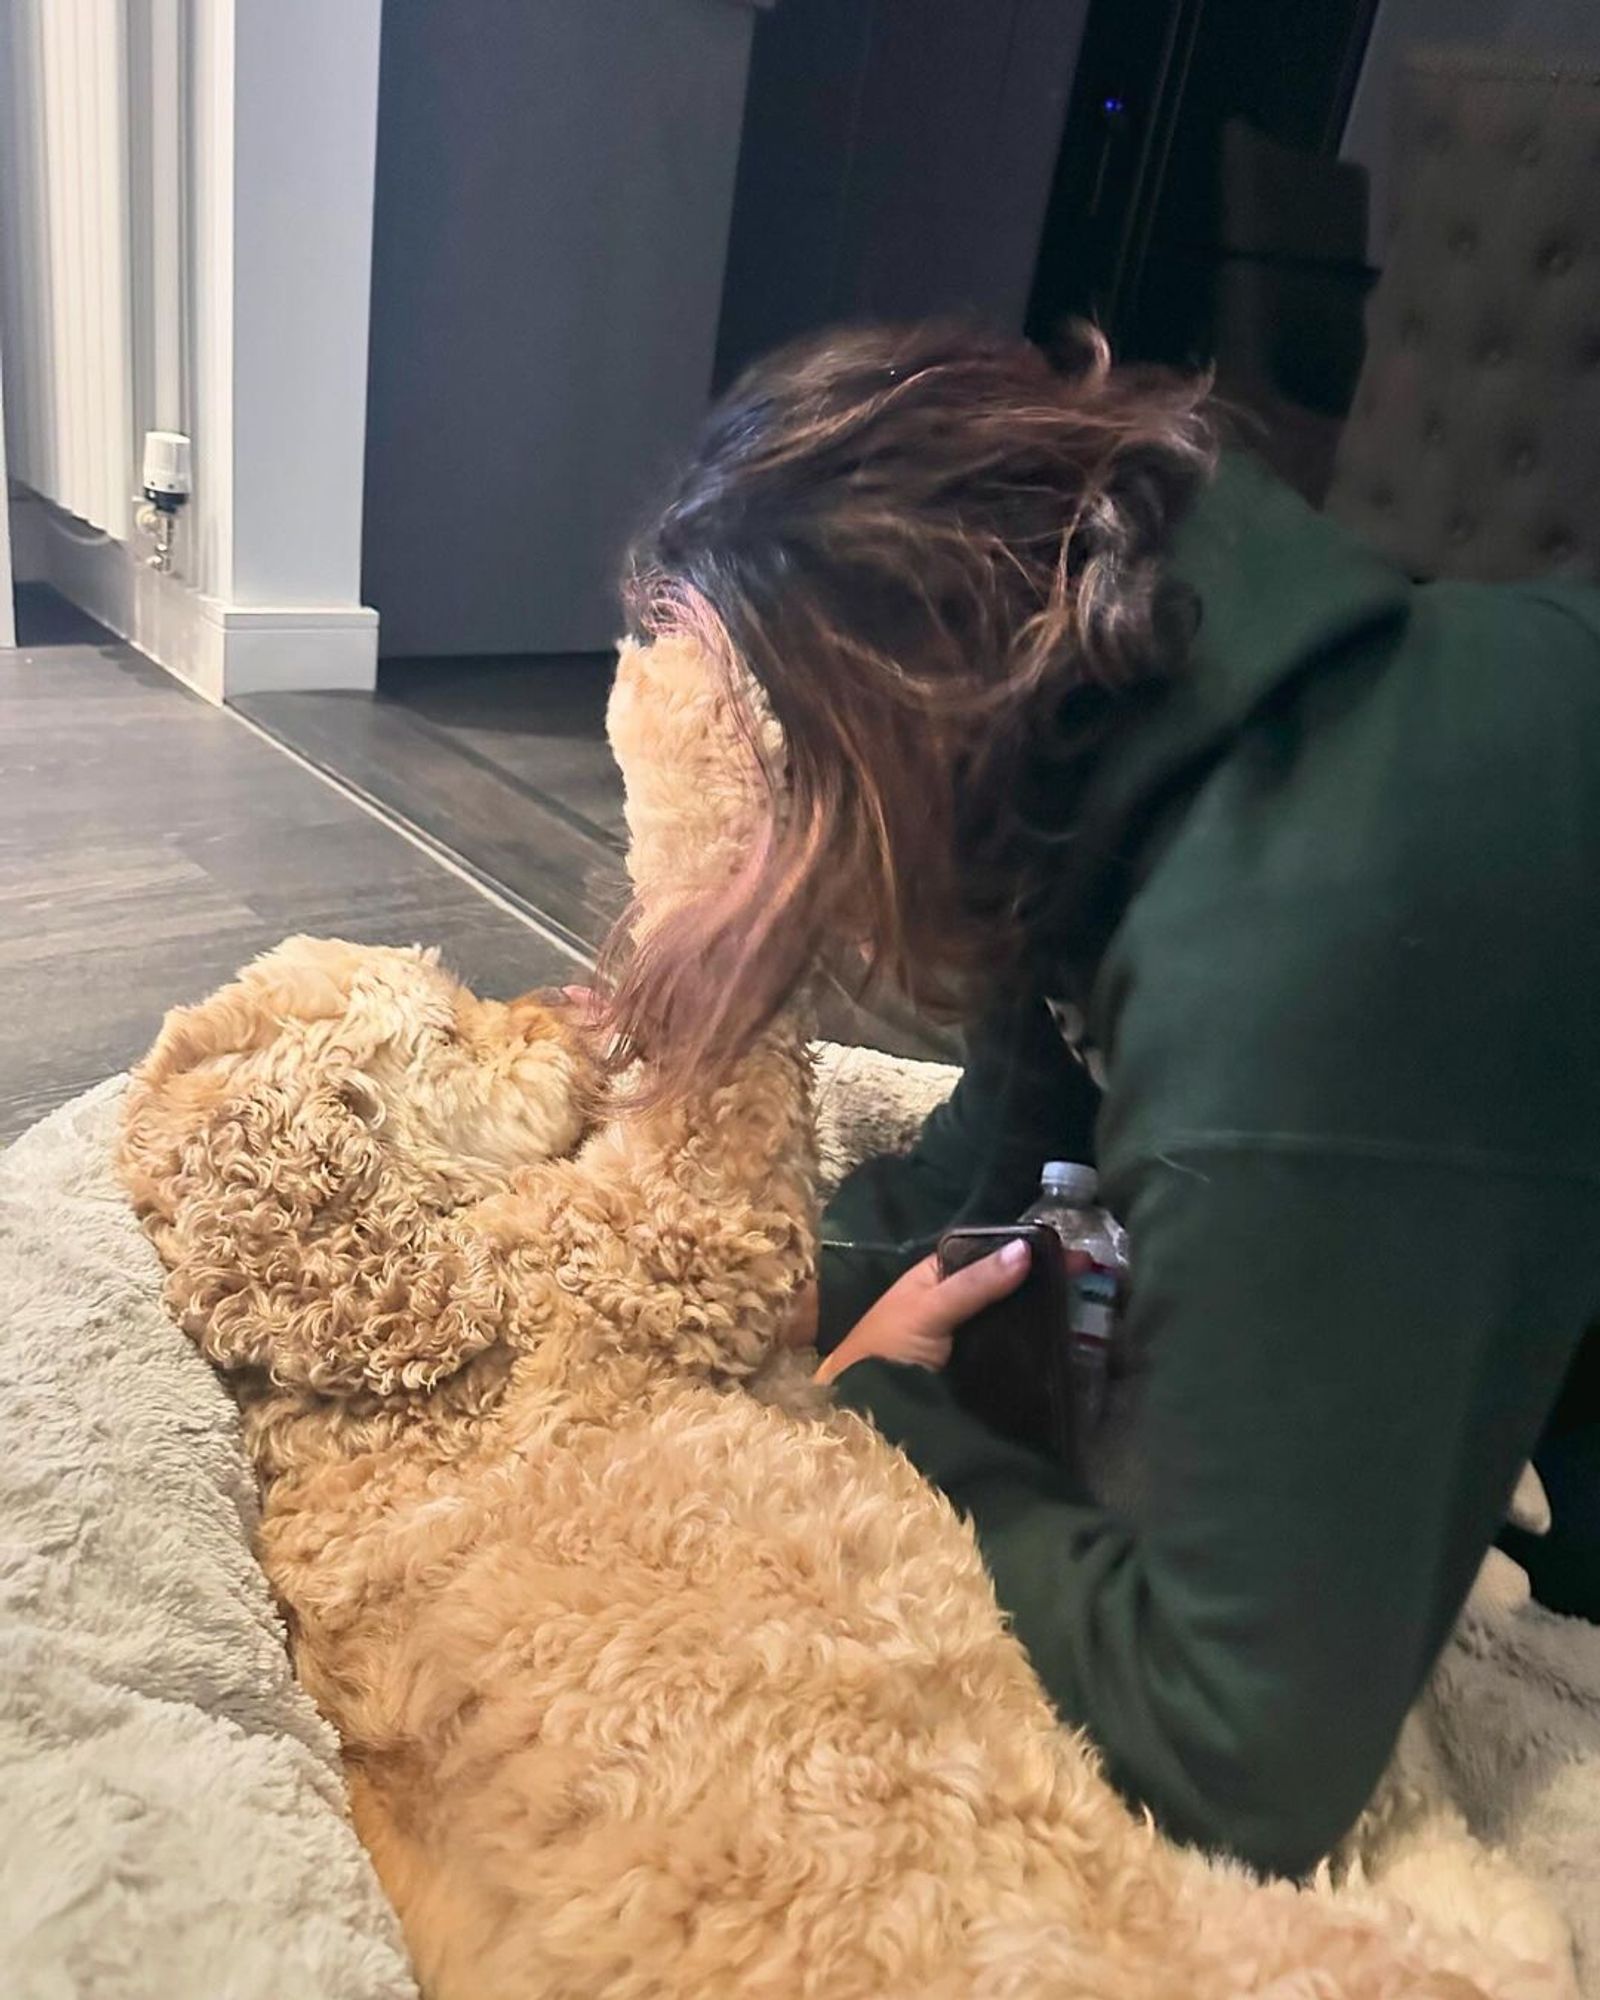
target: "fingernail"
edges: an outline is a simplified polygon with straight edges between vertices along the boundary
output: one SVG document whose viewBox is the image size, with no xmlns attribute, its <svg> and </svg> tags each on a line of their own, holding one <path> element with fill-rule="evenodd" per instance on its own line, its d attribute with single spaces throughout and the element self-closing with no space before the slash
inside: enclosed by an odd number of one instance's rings
<svg viewBox="0 0 1600 2000">
<path fill-rule="evenodd" d="M 1029 1262 L 1031 1254 L 1029 1245 L 1026 1240 L 1019 1238 L 1013 1240 L 1002 1247 L 997 1254 L 1000 1266 L 1007 1270 L 1013 1270 L 1025 1265 Z"/>
</svg>

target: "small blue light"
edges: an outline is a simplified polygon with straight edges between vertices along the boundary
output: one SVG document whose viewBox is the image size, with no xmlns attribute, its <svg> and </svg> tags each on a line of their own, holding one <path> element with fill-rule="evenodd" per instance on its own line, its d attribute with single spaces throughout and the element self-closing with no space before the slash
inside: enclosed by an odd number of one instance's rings
<svg viewBox="0 0 1600 2000">
<path fill-rule="evenodd" d="M 1106 113 L 1115 115 L 1121 113 L 1125 107 L 1124 99 L 1118 97 L 1108 97 L 1103 102 L 1103 108 Z"/>
</svg>

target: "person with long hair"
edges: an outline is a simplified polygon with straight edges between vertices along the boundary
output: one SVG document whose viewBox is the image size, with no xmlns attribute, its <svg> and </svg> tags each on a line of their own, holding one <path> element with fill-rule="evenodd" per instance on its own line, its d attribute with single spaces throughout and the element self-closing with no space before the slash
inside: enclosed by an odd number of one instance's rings
<svg viewBox="0 0 1600 2000">
<path fill-rule="evenodd" d="M 781 735 L 766 832 L 733 880 L 609 955 L 601 1004 L 625 1056 L 642 1055 L 666 1094 L 734 1060 L 817 967 L 863 971 L 969 1031 L 965 1073 L 908 1157 L 867 1163 L 826 1214 L 817 1289 L 796 1332 L 822 1346 L 840 1398 L 866 1414 L 971 1518 L 998 1595 L 1060 1715 L 1089 1732 L 1116 1784 L 1174 1835 L 1289 1875 L 1309 1869 L 1357 1816 L 1536 1449 L 1557 1516 L 1545 1563 L 1569 1609 L 1600 1611 L 1600 1399 L 1583 1345 L 1600 1293 L 1600 592 L 1578 584 L 1416 584 L 1220 441 L 1206 382 L 1118 367 L 1089 330 L 1057 367 L 1022 341 L 943 327 L 844 331 L 761 362 L 727 396 L 630 565 L 628 604 L 639 637 L 693 631 L 724 662 L 730 701 L 769 709 Z M 1134 1247 L 1124 1342 L 1137 1361 L 1132 1498 L 1115 1508 L 1057 1465 L 979 1425 L 940 1374 L 955 1323 L 1020 1277 L 996 1260 L 941 1283 L 927 1252 L 945 1225 L 1014 1219 L 1048 1158 L 1092 1160 Z"/>
</svg>

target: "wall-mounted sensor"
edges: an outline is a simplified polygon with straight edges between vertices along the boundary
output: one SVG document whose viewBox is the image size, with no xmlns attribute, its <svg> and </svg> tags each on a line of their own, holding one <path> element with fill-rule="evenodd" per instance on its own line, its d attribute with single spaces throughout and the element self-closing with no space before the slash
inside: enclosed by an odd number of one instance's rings
<svg viewBox="0 0 1600 2000">
<path fill-rule="evenodd" d="M 175 510 L 187 500 L 191 491 L 191 441 L 186 435 L 176 432 L 152 430 L 145 434 L 142 483 L 146 499 L 157 508 Z"/>
<path fill-rule="evenodd" d="M 152 430 L 145 434 L 142 476 L 144 502 L 136 514 L 137 525 L 152 536 L 155 550 L 148 559 L 149 566 L 163 573 L 170 573 L 177 514 L 191 495 L 191 440 L 182 433 Z"/>
</svg>

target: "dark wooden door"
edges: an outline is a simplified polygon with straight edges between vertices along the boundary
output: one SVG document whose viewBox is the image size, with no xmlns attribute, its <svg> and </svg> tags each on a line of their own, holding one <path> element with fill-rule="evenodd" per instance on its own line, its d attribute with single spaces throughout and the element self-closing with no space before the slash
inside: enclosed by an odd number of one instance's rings
<svg viewBox="0 0 1600 2000">
<path fill-rule="evenodd" d="M 1028 319 L 1029 331 L 1047 343 L 1065 318 L 1086 313 L 1107 327 L 1124 355 L 1175 361 L 1209 358 L 1209 273 L 1218 240 L 1217 204 L 1223 126 L 1238 116 L 1287 147 L 1331 157 L 1337 152 L 1377 0 L 1317 0 L 1315 7 L 1278 0 L 1095 0 L 1082 40 L 1069 113 L 1045 219 Z"/>
</svg>

